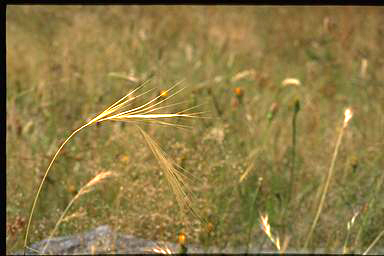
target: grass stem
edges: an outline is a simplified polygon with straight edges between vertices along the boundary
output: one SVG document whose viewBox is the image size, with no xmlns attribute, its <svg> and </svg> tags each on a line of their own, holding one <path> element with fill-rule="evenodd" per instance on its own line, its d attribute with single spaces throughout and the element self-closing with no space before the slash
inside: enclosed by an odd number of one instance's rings
<svg viewBox="0 0 384 256">
<path fill-rule="evenodd" d="M 339 149 L 342 139 L 343 135 L 348 123 L 352 116 L 352 111 L 348 108 L 345 112 L 345 116 L 343 125 L 338 137 L 337 141 L 333 155 L 330 167 L 328 171 L 327 177 L 325 181 L 325 186 L 324 184 L 323 190 L 316 214 L 307 237 L 304 245 L 304 249 L 306 249 L 311 239 L 312 235 L 317 223 L 324 205 L 326 194 L 328 190 L 333 173 L 336 160 Z"/>
</svg>

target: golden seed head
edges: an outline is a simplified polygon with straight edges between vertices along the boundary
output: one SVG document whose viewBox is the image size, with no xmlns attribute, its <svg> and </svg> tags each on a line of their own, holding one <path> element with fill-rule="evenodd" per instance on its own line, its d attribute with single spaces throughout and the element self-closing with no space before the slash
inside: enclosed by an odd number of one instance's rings
<svg viewBox="0 0 384 256">
<path fill-rule="evenodd" d="M 344 121 L 344 126 L 346 126 L 352 117 L 353 115 L 352 110 L 349 108 L 347 108 L 344 113 L 345 118 Z"/>
<path fill-rule="evenodd" d="M 287 78 L 283 80 L 282 83 L 283 86 L 300 86 L 301 84 L 300 80 L 299 80 L 295 78 Z"/>
<path fill-rule="evenodd" d="M 157 248 L 153 248 L 152 251 L 158 254 L 172 254 L 172 252 L 167 246 L 163 248 L 162 248 L 158 246 Z"/>
<path fill-rule="evenodd" d="M 270 235 L 270 227 L 268 221 L 268 215 L 264 215 L 266 216 L 260 216 L 260 221 L 264 231 L 267 235 Z"/>
<path fill-rule="evenodd" d="M 167 97 L 168 95 L 168 91 L 166 90 L 160 90 L 160 96 L 163 97 Z"/>
</svg>

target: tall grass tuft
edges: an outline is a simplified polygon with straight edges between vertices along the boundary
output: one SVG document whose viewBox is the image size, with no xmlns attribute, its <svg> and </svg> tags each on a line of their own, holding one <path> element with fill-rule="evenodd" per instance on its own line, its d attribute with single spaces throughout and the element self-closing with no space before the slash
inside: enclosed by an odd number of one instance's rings
<svg viewBox="0 0 384 256">
<path fill-rule="evenodd" d="M 175 113 L 158 113 L 156 112 L 179 104 L 177 103 L 164 106 L 160 105 L 184 89 L 183 88 L 178 90 L 173 94 L 165 98 L 160 95 L 140 106 L 129 109 L 126 108 L 132 101 L 151 92 L 151 89 L 134 97 L 134 94 L 145 85 L 148 81 L 143 83 L 120 99 L 98 115 L 73 132 L 61 145 L 52 159 L 44 175 L 36 193 L 29 216 L 24 241 L 24 253 L 26 251 L 31 223 L 37 202 L 43 186 L 54 162 L 64 146 L 73 136 L 85 128 L 92 125 L 107 121 L 132 122 L 134 123 L 151 122 L 163 125 L 180 126 L 168 122 L 162 121 L 163 119 L 191 117 L 196 117 L 202 113 L 186 113 L 193 108 L 191 108 Z M 165 168 L 168 182 L 170 182 L 172 188 L 178 202 L 181 207 L 187 206 L 192 209 L 190 202 L 187 196 L 181 188 L 180 182 L 182 182 L 181 175 L 175 171 L 175 169 L 164 156 L 158 147 L 142 129 L 141 131 L 156 157 L 159 161 L 161 166 Z M 179 82 L 163 93 L 168 93 L 181 83 Z"/>
</svg>

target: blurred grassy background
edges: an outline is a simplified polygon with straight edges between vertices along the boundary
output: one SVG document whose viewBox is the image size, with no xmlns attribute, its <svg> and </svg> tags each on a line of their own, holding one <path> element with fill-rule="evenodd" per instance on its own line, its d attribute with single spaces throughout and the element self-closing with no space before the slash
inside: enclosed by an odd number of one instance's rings
<svg viewBox="0 0 384 256">
<path fill-rule="evenodd" d="M 337 250 L 345 244 L 353 250 L 364 250 L 384 228 L 384 153 L 384 9 L 380 7 L 326 7 L 126 6 L 36 6 L 7 6 L 6 21 L 7 87 L 6 108 L 7 253 L 22 248 L 25 226 L 34 195 L 50 160 L 60 144 L 74 130 L 145 80 L 151 78 L 149 88 L 166 89 L 184 78 L 186 88 L 175 101 L 188 101 L 185 106 L 204 104 L 199 110 L 209 112 L 210 118 L 186 122 L 195 128 L 186 132 L 175 128 L 150 126 L 146 128 L 175 162 L 199 179 L 191 186 L 196 196 L 195 203 L 203 217 L 212 224 L 213 230 L 209 232 L 204 224 L 193 218 L 182 219 L 172 194 L 153 156 L 134 126 L 111 123 L 85 129 L 67 145 L 55 164 L 43 191 L 32 225 L 31 242 L 46 238 L 75 192 L 101 170 L 109 170 L 119 174 L 119 178 L 108 180 L 75 204 L 69 214 L 80 213 L 79 217 L 61 224 L 58 235 L 74 234 L 107 223 L 120 232 L 146 238 L 176 241 L 177 233 L 183 229 L 189 241 L 206 245 L 235 246 L 261 242 L 268 246 L 269 242 L 258 225 L 259 212 L 269 214 L 273 233 L 290 239 L 288 249 L 301 248 L 314 218 L 322 182 L 325 178 L 346 107 L 352 106 L 354 115 L 343 139 L 330 189 L 311 246 Z M 297 119 L 295 171 L 292 198 L 290 192 L 293 105 L 296 100 L 301 104 Z M 301 86 L 282 87 L 281 83 L 287 76 L 301 80 Z M 356 212 L 360 212 L 352 228 L 348 232 L 347 224 Z M 112 71 L 131 77 L 130 81 L 111 76 Z M 240 183 L 240 178 L 247 170 L 247 174 Z"/>
</svg>

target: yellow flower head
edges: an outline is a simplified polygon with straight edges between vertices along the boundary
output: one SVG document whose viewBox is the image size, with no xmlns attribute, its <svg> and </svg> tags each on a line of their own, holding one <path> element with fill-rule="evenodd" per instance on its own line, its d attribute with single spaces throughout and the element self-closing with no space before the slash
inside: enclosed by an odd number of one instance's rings
<svg viewBox="0 0 384 256">
<path fill-rule="evenodd" d="M 185 245 L 186 241 L 186 235 L 182 232 L 180 232 L 178 236 L 178 240 L 180 245 Z"/>
<path fill-rule="evenodd" d="M 237 87 L 233 89 L 233 91 L 238 97 L 242 97 L 244 95 L 244 91 L 239 87 Z"/>
</svg>

